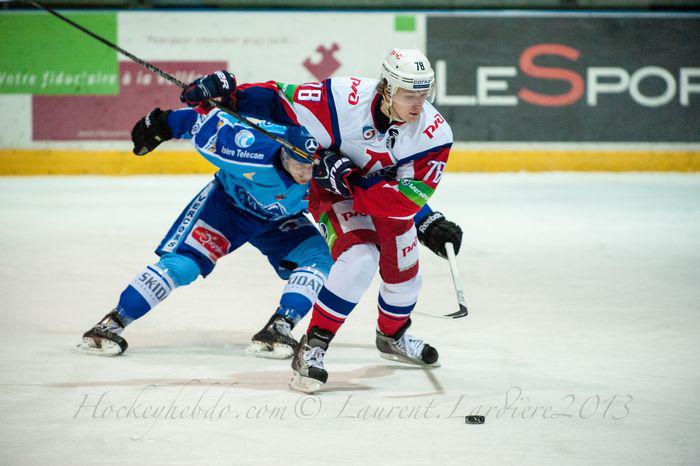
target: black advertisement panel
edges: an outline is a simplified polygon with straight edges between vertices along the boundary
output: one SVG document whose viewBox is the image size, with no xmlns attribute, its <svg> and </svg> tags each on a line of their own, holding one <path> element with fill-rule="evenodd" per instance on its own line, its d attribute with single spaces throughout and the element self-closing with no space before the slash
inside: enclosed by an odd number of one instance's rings
<svg viewBox="0 0 700 466">
<path fill-rule="evenodd" d="M 456 141 L 594 142 L 700 142 L 700 15 L 638 14 L 613 14 L 527 15 L 428 15 L 427 20 L 427 54 L 435 68 L 438 85 L 436 104 L 452 127 Z"/>
</svg>

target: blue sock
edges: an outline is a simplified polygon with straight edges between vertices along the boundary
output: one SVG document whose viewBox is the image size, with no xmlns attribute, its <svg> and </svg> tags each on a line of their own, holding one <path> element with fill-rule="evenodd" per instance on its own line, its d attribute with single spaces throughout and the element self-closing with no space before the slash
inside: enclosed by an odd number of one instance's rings
<svg viewBox="0 0 700 466">
<path fill-rule="evenodd" d="M 175 254 L 164 254 L 157 264 L 149 266 L 136 276 L 121 294 L 116 310 L 125 326 L 144 315 L 161 302 L 177 287 L 187 285 L 196 279 L 200 272 L 199 268 L 194 260 L 186 256 Z"/>
<path fill-rule="evenodd" d="M 314 268 L 310 267 L 296 268 L 290 276 L 282 294 L 276 314 L 284 316 L 291 320 L 295 324 L 301 320 L 310 310 L 326 278 L 321 272 Z"/>
<path fill-rule="evenodd" d="M 151 265 L 138 274 L 121 294 L 116 309 L 125 326 L 132 321 L 141 317 L 166 298 L 175 287 L 175 285 L 165 271 L 156 265 Z"/>
</svg>

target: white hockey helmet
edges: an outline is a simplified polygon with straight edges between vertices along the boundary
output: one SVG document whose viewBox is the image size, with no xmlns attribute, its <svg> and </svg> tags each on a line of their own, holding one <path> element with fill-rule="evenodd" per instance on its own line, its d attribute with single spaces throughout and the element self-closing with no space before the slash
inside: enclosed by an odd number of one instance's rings
<svg viewBox="0 0 700 466">
<path fill-rule="evenodd" d="M 417 49 L 399 49 L 395 48 L 390 51 L 381 66 L 380 77 L 387 80 L 389 96 L 393 96 L 399 88 L 414 91 L 427 91 L 427 100 L 432 103 L 435 95 L 435 79 L 433 70 L 430 63 L 425 55 Z"/>
</svg>

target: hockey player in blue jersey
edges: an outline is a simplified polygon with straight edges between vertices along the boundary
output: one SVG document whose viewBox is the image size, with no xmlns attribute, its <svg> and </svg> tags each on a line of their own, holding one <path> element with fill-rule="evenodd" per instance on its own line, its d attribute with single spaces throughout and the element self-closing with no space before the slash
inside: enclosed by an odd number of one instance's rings
<svg viewBox="0 0 700 466">
<path fill-rule="evenodd" d="M 138 273 L 121 294 L 117 306 L 84 335 L 77 349 L 88 354 L 114 356 L 123 353 L 128 345 L 122 334 L 125 327 L 163 301 L 174 289 L 191 283 L 201 274 L 204 278 L 211 273 L 217 261 L 246 243 L 250 243 L 266 256 L 280 278 L 287 279 L 277 309 L 263 329 L 253 337 L 248 352 L 260 357 L 290 358 L 297 343 L 291 333 L 292 328 L 310 309 L 329 272 L 332 260 L 325 241 L 316 228 L 305 216 L 312 167 L 311 163 L 221 111 L 213 110 L 204 115 L 190 108 L 168 111 L 156 108 L 136 124 L 132 132 L 135 154 L 144 155 L 171 138 L 191 139 L 198 152 L 219 169 L 213 180 L 198 193 L 175 222 L 155 251 L 161 260 Z M 261 122 L 262 127 L 282 137 L 311 155 L 319 144 L 304 129 Z"/>
</svg>

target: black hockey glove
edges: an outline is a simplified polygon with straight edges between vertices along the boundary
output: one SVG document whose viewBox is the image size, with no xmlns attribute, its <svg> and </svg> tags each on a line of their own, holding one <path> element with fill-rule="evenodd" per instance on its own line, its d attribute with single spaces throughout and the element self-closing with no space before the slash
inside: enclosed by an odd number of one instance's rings
<svg viewBox="0 0 700 466">
<path fill-rule="evenodd" d="M 235 76 L 224 70 L 221 70 L 200 78 L 189 84 L 187 88 L 181 93 L 180 101 L 195 109 L 198 113 L 205 114 L 214 107 L 210 100 L 218 100 L 225 106 L 234 110 L 236 109 L 236 81 Z"/>
<path fill-rule="evenodd" d="M 313 167 L 313 178 L 323 188 L 337 195 L 347 198 L 352 198 L 352 191 L 348 177 L 355 172 L 356 167 L 348 157 L 330 150 L 322 150 L 317 153 L 319 159 L 319 163 Z"/>
<path fill-rule="evenodd" d="M 417 235 L 420 242 L 439 256 L 443 258 L 447 257 L 445 248 L 445 244 L 449 242 L 454 245 L 455 255 L 459 252 L 462 239 L 462 231 L 460 227 L 453 222 L 446 220 L 442 213 L 436 211 L 423 218 L 417 225 Z"/>
<path fill-rule="evenodd" d="M 160 108 L 156 108 L 147 115 L 139 120 L 133 128 L 131 134 L 132 141 L 134 145 L 133 153 L 140 156 L 144 155 L 153 150 L 160 144 L 165 141 L 172 139 L 172 133 L 167 121 L 169 110 L 163 112 Z"/>
</svg>

